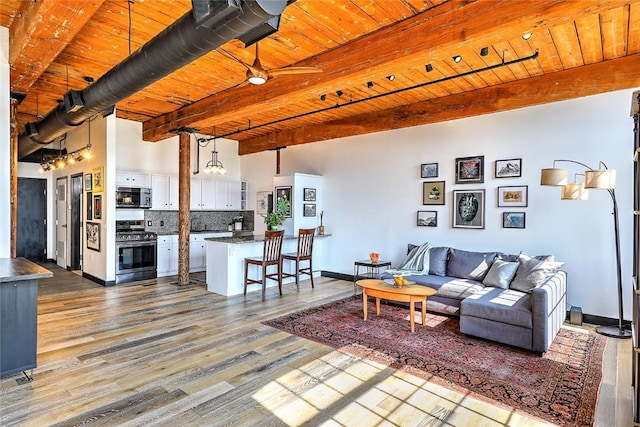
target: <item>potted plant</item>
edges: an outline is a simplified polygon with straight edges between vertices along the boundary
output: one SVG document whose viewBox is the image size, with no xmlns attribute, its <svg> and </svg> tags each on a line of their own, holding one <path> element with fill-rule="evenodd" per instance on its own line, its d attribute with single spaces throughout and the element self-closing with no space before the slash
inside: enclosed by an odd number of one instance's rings
<svg viewBox="0 0 640 427">
<path fill-rule="evenodd" d="M 268 213 L 265 217 L 265 223 L 269 230 L 276 231 L 278 226 L 282 225 L 290 208 L 290 203 L 288 199 L 283 197 L 278 199 L 276 206 L 273 212 Z"/>
<path fill-rule="evenodd" d="M 243 216 L 234 216 L 233 219 L 234 229 L 237 230 L 242 230 L 242 228 Z"/>
</svg>

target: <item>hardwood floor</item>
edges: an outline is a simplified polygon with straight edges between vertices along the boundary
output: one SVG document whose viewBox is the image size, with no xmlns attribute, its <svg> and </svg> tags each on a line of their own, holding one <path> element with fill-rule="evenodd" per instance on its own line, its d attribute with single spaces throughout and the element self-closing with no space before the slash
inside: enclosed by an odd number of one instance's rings
<svg viewBox="0 0 640 427">
<path fill-rule="evenodd" d="M 207 292 L 204 283 L 194 280 L 192 285 L 178 288 L 175 276 L 106 288 L 49 264 L 55 278 L 40 281 L 38 305 L 38 362 L 33 382 L 25 382 L 19 374 L 0 380 L 0 426 L 144 425 L 199 426 L 209 425 L 274 426 L 322 425 L 333 426 L 536 426 L 545 424 L 389 368 L 262 325 L 261 321 L 293 311 L 352 295 L 352 283 L 326 278 L 316 279 L 313 291 L 308 281 L 302 282 L 299 294 L 293 285 L 285 285 L 280 298 L 276 289 L 268 289 L 265 303 L 258 288 L 247 295 L 227 298 Z M 631 375 L 631 342 L 609 339 L 605 353 L 604 375 L 596 416 L 596 426 L 632 426 Z"/>
</svg>

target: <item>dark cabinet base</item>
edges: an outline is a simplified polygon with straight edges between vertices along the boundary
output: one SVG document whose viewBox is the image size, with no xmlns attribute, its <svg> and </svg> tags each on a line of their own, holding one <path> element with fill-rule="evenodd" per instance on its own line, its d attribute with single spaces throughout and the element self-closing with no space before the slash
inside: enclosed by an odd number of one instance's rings
<svg viewBox="0 0 640 427">
<path fill-rule="evenodd" d="M 23 281 L 0 282 L 0 377 L 6 376 L 35 368 L 37 363 L 37 280 L 21 280 Z"/>
</svg>

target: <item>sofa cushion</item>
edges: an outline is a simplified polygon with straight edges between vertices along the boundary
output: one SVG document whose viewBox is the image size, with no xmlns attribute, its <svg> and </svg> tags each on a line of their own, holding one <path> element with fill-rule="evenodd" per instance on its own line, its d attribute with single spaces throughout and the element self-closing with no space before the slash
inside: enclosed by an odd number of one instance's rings
<svg viewBox="0 0 640 427">
<path fill-rule="evenodd" d="M 531 289 L 539 285 L 555 274 L 564 264 L 563 262 L 547 261 L 543 261 L 529 256 L 526 254 L 522 253 L 519 257 L 519 266 L 515 277 L 510 285 L 510 289 L 512 289 L 524 292 L 530 292 Z"/>
<path fill-rule="evenodd" d="M 446 270 L 449 251 L 449 247 L 432 247 L 430 250 L 430 264 L 429 273 L 433 275 L 442 276 L 446 276 Z"/>
<path fill-rule="evenodd" d="M 487 273 L 498 252 L 473 252 L 450 248 L 449 253 L 449 259 L 447 265 L 447 276 L 482 281 Z"/>
<path fill-rule="evenodd" d="M 523 327 L 531 329 L 533 324 L 532 319 L 531 302 L 531 298 L 530 294 L 511 289 L 490 288 L 488 287 L 461 301 L 460 316 L 470 316 Z"/>
<path fill-rule="evenodd" d="M 496 259 L 491 266 L 487 274 L 483 280 L 483 285 L 495 287 L 504 289 L 508 289 L 510 284 L 514 277 L 518 268 L 519 264 L 518 262 L 508 262 L 500 259 Z"/>
<path fill-rule="evenodd" d="M 526 252 L 522 251 L 521 250 L 520 254 L 515 255 L 513 254 L 507 254 L 499 252 L 498 255 L 499 258 L 505 261 L 512 262 L 517 262 L 520 255 L 524 255 L 529 256 Z M 537 256 L 532 257 L 534 258 L 543 261 L 555 261 L 554 256 L 555 255 L 539 255 Z"/>
</svg>

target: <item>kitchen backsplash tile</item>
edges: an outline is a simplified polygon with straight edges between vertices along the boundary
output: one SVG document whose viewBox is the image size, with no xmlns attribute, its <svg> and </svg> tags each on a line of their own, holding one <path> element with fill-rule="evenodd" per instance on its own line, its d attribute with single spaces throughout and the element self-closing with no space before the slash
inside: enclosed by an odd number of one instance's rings
<svg viewBox="0 0 640 427">
<path fill-rule="evenodd" d="M 254 211 L 243 211 L 191 211 L 191 231 L 227 231 L 229 225 L 233 220 L 234 217 L 243 216 L 242 230 L 254 231 Z M 171 211 L 145 210 L 144 217 L 147 231 L 165 234 L 170 233 L 177 232 L 178 228 L 178 211 Z M 149 227 L 149 221 L 152 221 Z"/>
</svg>

